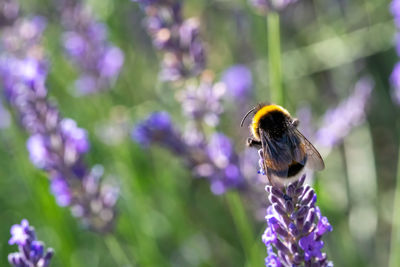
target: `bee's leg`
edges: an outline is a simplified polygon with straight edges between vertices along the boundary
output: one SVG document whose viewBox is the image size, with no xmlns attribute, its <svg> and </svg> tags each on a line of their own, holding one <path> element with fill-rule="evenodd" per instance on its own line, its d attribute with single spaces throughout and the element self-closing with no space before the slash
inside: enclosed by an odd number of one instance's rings
<svg viewBox="0 0 400 267">
<path fill-rule="evenodd" d="M 299 124 L 299 120 L 296 118 L 294 118 L 292 122 L 292 125 L 297 128 L 297 127 Z"/>
<path fill-rule="evenodd" d="M 252 138 L 248 138 L 246 144 L 248 144 L 246 145 L 250 147 L 254 147 L 258 149 L 259 149 L 263 146 L 262 145 L 261 141 L 258 141 Z"/>
</svg>

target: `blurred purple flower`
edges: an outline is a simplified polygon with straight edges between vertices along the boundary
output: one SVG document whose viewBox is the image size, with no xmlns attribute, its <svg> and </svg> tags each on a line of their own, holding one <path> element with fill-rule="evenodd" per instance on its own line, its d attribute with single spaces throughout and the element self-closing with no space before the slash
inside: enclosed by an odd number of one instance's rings
<svg viewBox="0 0 400 267">
<path fill-rule="evenodd" d="M 80 76 L 75 83 L 77 94 L 84 95 L 106 90 L 109 88 L 118 76 L 124 62 L 124 54 L 119 48 L 111 44 L 107 38 L 107 29 L 105 25 L 95 20 L 91 11 L 79 1 L 69 0 L 64 0 L 61 6 L 61 15 L 62 21 L 65 31 L 62 38 L 65 50 L 70 59 L 80 69 Z"/>
<path fill-rule="evenodd" d="M 36 167 L 46 171 L 51 181 L 51 190 L 60 206 L 69 206 L 74 216 L 78 217 L 87 225 L 96 231 L 109 231 L 112 225 L 115 212 L 114 207 L 115 201 L 109 201 L 110 192 L 116 192 L 113 188 L 105 184 L 100 183 L 100 179 L 91 170 L 87 168 L 83 161 L 84 154 L 90 149 L 86 131 L 78 127 L 75 121 L 61 116 L 57 108 L 47 99 L 47 89 L 45 85 L 47 73 L 47 64 L 41 45 L 42 34 L 45 24 L 43 19 L 38 17 L 31 19 L 18 19 L 13 26 L 5 29 L 0 44 L 5 48 L 0 55 L 0 75 L 7 99 L 18 115 L 24 128 L 29 132 L 30 136 L 27 141 L 27 148 L 32 162 Z"/>
<path fill-rule="evenodd" d="M 19 3 L 15 0 L 2 0 L 0 3 L 0 27 L 5 25 L 9 25 L 13 23 L 16 19 L 18 17 L 19 11 Z"/>
<path fill-rule="evenodd" d="M 267 210 L 266 220 L 269 225 L 261 238 L 267 247 L 268 256 L 265 262 L 266 266 L 332 266 L 332 263 L 327 261 L 327 255 L 321 251 L 324 245 L 323 241 L 321 241 L 322 236 L 328 232 L 333 231 L 326 217 L 321 216 L 319 208 L 315 206 L 316 200 L 316 195 L 313 189 L 309 186 L 304 186 L 305 175 L 298 180 L 282 188 L 267 185 L 266 190 L 269 194 L 268 198 L 271 204 Z"/>
<path fill-rule="evenodd" d="M 249 3 L 261 13 L 264 14 L 271 10 L 281 10 L 285 8 L 289 5 L 297 2 L 299 0 L 249 0 Z"/>
<path fill-rule="evenodd" d="M 9 241 L 9 245 L 17 244 L 19 251 L 8 255 L 8 260 L 11 265 L 15 267 L 45 267 L 49 266 L 52 257 L 54 253 L 52 248 L 48 248 L 45 252 L 44 248 L 44 244 L 40 241 L 37 240 L 34 228 L 30 226 L 28 221 L 26 219 L 22 220 L 20 225 L 18 224 L 12 226 L 10 231 L 12 236 Z"/>
<path fill-rule="evenodd" d="M 73 153 L 79 154 L 83 154 L 89 151 L 89 143 L 87 133 L 85 129 L 79 128 L 74 120 L 67 118 L 60 120 L 60 129 L 64 136 L 65 141 L 66 145 L 66 149 L 67 149 Z M 65 153 L 67 153 L 66 150 Z"/>
<path fill-rule="evenodd" d="M 395 23 L 396 26 L 400 28 L 400 1 L 398 0 L 393 0 L 390 5 L 390 10 L 394 19 Z"/>
<path fill-rule="evenodd" d="M 69 186 L 66 181 L 63 177 L 59 176 L 60 177 L 56 177 L 51 180 L 51 191 L 56 198 L 57 204 L 62 207 L 63 207 L 67 206 L 71 204 L 71 198 L 72 200 L 71 192 Z"/>
<path fill-rule="evenodd" d="M 248 0 L 251 5 L 255 8 L 261 13 L 265 14 L 266 13 L 270 10 L 270 5 L 268 0 Z"/>
<path fill-rule="evenodd" d="M 238 166 L 240 161 L 234 152 L 232 143 L 227 137 L 220 133 L 215 133 L 209 142 L 203 142 L 193 143 L 187 142 L 175 128 L 172 123 L 167 112 L 157 112 L 152 114 L 145 120 L 137 124 L 132 131 L 132 138 L 140 144 L 146 146 L 155 143 L 165 147 L 183 159 L 197 177 L 203 177 L 208 179 L 211 184 L 211 189 L 214 194 L 223 194 L 228 188 L 243 186 L 244 180 Z"/>
<path fill-rule="evenodd" d="M 49 155 L 47 150 L 46 148 L 45 139 L 42 135 L 38 134 L 34 134 L 29 137 L 27 141 L 27 147 L 30 157 L 30 159 L 35 166 L 42 169 L 49 164 L 47 161 L 49 159 Z"/>
<path fill-rule="evenodd" d="M 391 92 L 393 101 L 398 105 L 400 105 L 400 62 L 398 62 L 394 67 L 392 73 L 390 77 L 390 81 L 392 86 L 392 88 Z M 400 55 L 400 37 L 399 33 L 400 23 L 400 0 L 393 0 L 390 6 L 390 10 L 394 19 L 395 24 L 397 28 L 397 31 L 395 36 L 396 50 L 399 57 Z"/>
<path fill-rule="evenodd" d="M 390 81 L 393 87 L 392 94 L 392 98 L 396 104 L 400 105 L 400 62 L 398 62 L 395 66 L 390 77 Z"/>
<path fill-rule="evenodd" d="M 221 102 L 227 87 L 222 83 L 214 83 L 214 74 L 210 71 L 203 71 L 205 64 L 205 54 L 204 47 L 199 34 L 199 21 L 193 18 L 182 20 L 182 7 L 181 2 L 176 0 L 138 1 L 147 15 L 144 22 L 148 32 L 153 39 L 154 46 L 164 52 L 164 58 L 162 63 L 161 80 L 172 81 L 186 79 L 185 88 L 176 94 L 186 119 L 183 135 L 173 126 L 169 117 L 166 113 L 154 113 L 142 122 L 138 123 L 132 132 L 132 139 L 145 146 L 156 143 L 167 148 L 182 158 L 192 171 L 196 177 L 202 177 L 208 179 L 211 185 L 211 191 L 215 194 L 223 194 L 230 188 L 244 186 L 244 179 L 239 166 L 239 157 L 235 152 L 231 141 L 221 133 L 216 132 L 215 128 L 218 124 L 220 115 L 223 110 Z M 191 76 L 196 76 L 202 72 L 197 82 L 188 80 Z M 206 135 L 205 127 L 210 128 L 210 135 Z"/>
<path fill-rule="evenodd" d="M 234 65 L 225 70 L 222 76 L 222 82 L 226 85 L 228 93 L 234 96 L 236 100 L 241 100 L 244 98 L 248 97 L 249 93 L 252 88 L 253 84 L 251 71 L 244 65 Z"/>
<path fill-rule="evenodd" d="M 179 134 L 174 128 L 171 121 L 169 114 L 166 112 L 156 112 L 151 114 L 148 118 L 142 121 L 135 126 L 132 132 L 132 138 L 137 142 L 143 146 L 148 146 L 153 143 L 157 143 L 161 145 L 166 147 L 175 153 L 179 155 L 184 154 L 186 150 L 186 146 L 182 138 Z"/>
<path fill-rule="evenodd" d="M 207 176 L 211 181 L 211 189 L 213 193 L 219 195 L 224 193 L 228 189 L 242 186 L 244 181 L 241 173 L 239 167 L 239 160 L 236 154 L 234 153 L 233 146 L 230 139 L 221 133 L 214 133 L 211 138 L 207 146 L 207 150 L 208 158 L 209 163 L 202 163 L 206 166 L 208 164 L 211 171 Z"/>
<path fill-rule="evenodd" d="M 219 116 L 223 111 L 221 100 L 225 93 L 225 87 L 220 83 L 214 84 L 208 81 L 204 81 L 202 80 L 198 86 L 194 85 L 188 85 L 184 91 L 180 92 L 178 99 L 181 103 L 184 114 L 191 120 L 193 120 L 199 123 L 205 123 L 210 126 L 215 127 L 219 122 Z"/>
<path fill-rule="evenodd" d="M 344 137 L 349 133 L 352 128 L 361 124 L 365 119 L 366 114 L 365 114 L 367 105 L 371 95 L 374 84 L 372 80 L 368 78 L 362 78 L 356 85 L 353 94 L 345 100 L 340 103 L 335 109 L 331 109 L 326 112 L 324 116 L 323 125 L 317 132 L 315 136 L 316 143 L 328 147 L 332 147 L 341 142 Z"/>
<path fill-rule="evenodd" d="M 208 150 L 207 148 L 209 158 L 215 163 L 215 165 L 222 167 L 227 167 L 229 163 L 229 160 L 232 155 L 233 149 L 231 141 L 224 135 L 220 133 L 215 133 L 211 138 L 211 139 L 208 145 Z"/>
<path fill-rule="evenodd" d="M 202 72 L 205 66 L 206 60 L 205 49 L 199 34 L 199 23 L 197 19 L 192 18 L 185 20 L 182 19 L 182 9 L 180 1 L 173 0 L 169 1 L 165 0 L 153 1 L 145 0 L 141 0 L 136 1 L 142 6 L 146 13 L 147 18 L 143 21 L 148 32 L 153 39 L 153 45 L 158 49 L 164 52 L 164 58 L 161 64 L 162 68 L 160 75 L 161 80 L 168 81 L 174 81 L 190 77 L 195 76 Z"/>
</svg>

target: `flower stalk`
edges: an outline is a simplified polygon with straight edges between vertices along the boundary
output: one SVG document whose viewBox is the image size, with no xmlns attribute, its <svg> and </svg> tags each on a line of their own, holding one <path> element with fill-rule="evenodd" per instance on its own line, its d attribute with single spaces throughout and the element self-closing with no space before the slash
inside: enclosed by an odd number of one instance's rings
<svg viewBox="0 0 400 267">
<path fill-rule="evenodd" d="M 280 20 L 278 12 L 271 12 L 267 14 L 268 52 L 269 80 L 270 96 L 270 100 L 274 103 L 280 105 L 285 105 L 285 101 L 284 97 L 285 95 L 282 83 L 282 68 L 281 57 L 280 34 Z"/>
</svg>

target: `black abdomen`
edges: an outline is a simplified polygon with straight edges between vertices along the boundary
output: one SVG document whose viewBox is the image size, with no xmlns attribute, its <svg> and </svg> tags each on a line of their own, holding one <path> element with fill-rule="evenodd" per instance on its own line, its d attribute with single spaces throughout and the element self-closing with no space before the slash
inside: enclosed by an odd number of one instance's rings
<svg viewBox="0 0 400 267">
<path fill-rule="evenodd" d="M 281 178 L 290 178 L 296 175 L 303 170 L 304 166 L 305 165 L 298 162 L 293 162 L 293 163 L 289 165 L 287 169 L 281 170 L 276 170 L 270 169 L 271 173 Z"/>
</svg>

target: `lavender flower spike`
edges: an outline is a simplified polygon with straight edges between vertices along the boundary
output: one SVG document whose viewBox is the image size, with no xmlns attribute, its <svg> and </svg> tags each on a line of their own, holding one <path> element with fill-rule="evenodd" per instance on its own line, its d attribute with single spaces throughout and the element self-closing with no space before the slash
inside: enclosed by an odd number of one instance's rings
<svg viewBox="0 0 400 267">
<path fill-rule="evenodd" d="M 52 248 L 48 248 L 45 252 L 44 248 L 44 244 L 40 241 L 37 240 L 34 228 L 30 226 L 28 221 L 26 219 L 22 220 L 20 225 L 18 224 L 12 226 L 10 231 L 12 236 L 9 241 L 9 245 L 17 244 L 19 251 L 8 255 L 8 260 L 11 265 L 15 267 L 45 267 L 49 266 L 52 257 L 54 253 Z"/>
<path fill-rule="evenodd" d="M 94 93 L 101 91 L 107 90 L 118 77 L 124 61 L 124 54 L 117 46 L 111 45 L 107 39 L 107 29 L 105 25 L 95 20 L 90 9 L 84 7 L 82 1 L 70 0 L 64 0 L 61 6 L 62 12 L 61 16 L 63 25 L 65 29 L 62 39 L 66 53 L 74 64 L 80 69 L 80 77 L 75 82 L 75 86 L 77 90 L 77 94 L 82 95 Z"/>
<path fill-rule="evenodd" d="M 133 140 L 134 140 L 144 147 L 148 147 L 152 143 L 157 143 L 167 148 L 173 152 L 178 155 L 184 155 L 186 152 L 186 145 L 184 141 L 180 135 L 177 131 L 173 126 L 169 114 L 166 112 L 154 112 L 146 119 L 137 124 L 133 130 L 131 135 Z"/>
<path fill-rule="evenodd" d="M 325 266 L 333 266 L 332 262 L 327 260 L 327 255 L 321 251 L 324 246 L 324 242 L 320 239 L 328 232 L 332 231 L 332 227 L 329 223 L 327 218 L 322 216 L 319 208 L 315 205 L 317 197 L 313 189 L 309 186 L 304 186 L 305 174 L 302 178 L 282 188 L 266 185 L 266 190 L 269 195 L 269 200 L 272 204 L 268 207 L 266 219 L 268 226 L 262 238 L 267 248 L 268 256 L 265 260 L 266 266 Z"/>
<path fill-rule="evenodd" d="M 132 138 L 142 146 L 146 147 L 153 143 L 156 143 L 166 148 L 184 160 L 196 177 L 200 177 L 207 178 L 211 184 L 211 191 L 217 195 L 225 193 L 229 188 L 238 188 L 244 186 L 244 180 L 239 168 L 239 157 L 234 153 L 234 149 L 230 139 L 220 133 L 215 133 L 207 144 L 202 137 L 199 142 L 192 142 L 192 140 L 187 140 L 175 129 L 167 112 L 155 112 L 146 119 L 135 126 L 132 132 Z"/>
<path fill-rule="evenodd" d="M 51 182 L 51 190 L 60 206 L 70 206 L 73 215 L 81 219 L 85 225 L 97 231 L 103 232 L 110 230 L 115 216 L 115 206 L 118 190 L 112 186 L 100 183 L 100 178 L 103 174 L 101 167 L 96 166 L 90 169 L 84 164 L 84 155 L 89 151 L 89 144 L 86 131 L 78 126 L 74 120 L 62 117 L 57 107 L 50 102 L 47 97 L 47 89 L 45 85 L 47 73 L 47 62 L 44 57 L 43 48 L 41 44 L 42 33 L 45 27 L 45 21 L 39 17 L 31 19 L 18 19 L 13 26 L 4 30 L 0 45 L 4 49 L 0 55 L 0 78 L 8 101 L 19 117 L 23 127 L 30 135 L 26 145 L 32 162 L 37 168 L 46 171 Z"/>
<path fill-rule="evenodd" d="M 353 94 L 348 98 L 340 103 L 337 108 L 328 110 L 324 116 L 323 126 L 318 130 L 315 136 L 316 143 L 329 148 L 334 146 L 342 141 L 345 136 L 349 133 L 352 128 L 361 124 L 365 119 L 365 111 L 373 89 L 374 83 L 370 78 L 361 78 L 356 85 Z"/>
<path fill-rule="evenodd" d="M 199 22 L 194 17 L 183 21 L 181 2 L 177 0 L 136 0 L 143 8 L 146 12 L 145 25 L 149 34 L 153 40 L 153 45 L 158 49 L 165 52 L 160 75 L 162 80 L 167 81 L 174 81 L 198 75 L 203 71 L 206 62 L 205 51 L 199 32 Z"/>
</svg>

